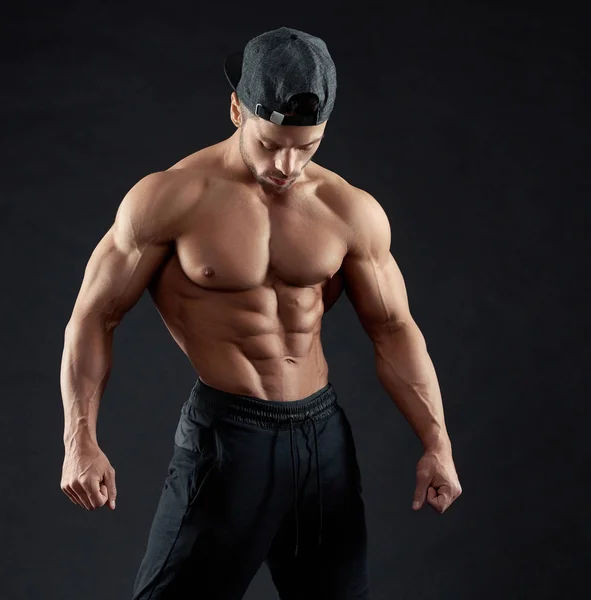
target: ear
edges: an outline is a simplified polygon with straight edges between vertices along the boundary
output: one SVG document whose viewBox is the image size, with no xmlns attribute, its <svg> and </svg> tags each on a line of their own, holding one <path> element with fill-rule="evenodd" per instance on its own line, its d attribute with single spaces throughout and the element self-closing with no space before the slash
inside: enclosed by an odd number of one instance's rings
<svg viewBox="0 0 591 600">
<path fill-rule="evenodd" d="M 242 124 L 242 117 L 240 107 L 240 102 L 235 91 L 233 91 L 231 97 L 230 118 L 236 127 L 239 128 Z"/>
</svg>

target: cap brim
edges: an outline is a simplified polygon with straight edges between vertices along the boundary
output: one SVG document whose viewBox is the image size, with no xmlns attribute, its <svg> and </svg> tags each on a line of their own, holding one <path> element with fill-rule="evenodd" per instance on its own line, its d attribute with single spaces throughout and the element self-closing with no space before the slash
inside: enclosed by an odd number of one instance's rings
<svg viewBox="0 0 591 600">
<path fill-rule="evenodd" d="M 231 86 L 235 91 L 241 78 L 243 58 L 243 50 L 232 54 L 227 57 L 224 62 L 224 71 L 227 79 Z"/>
</svg>

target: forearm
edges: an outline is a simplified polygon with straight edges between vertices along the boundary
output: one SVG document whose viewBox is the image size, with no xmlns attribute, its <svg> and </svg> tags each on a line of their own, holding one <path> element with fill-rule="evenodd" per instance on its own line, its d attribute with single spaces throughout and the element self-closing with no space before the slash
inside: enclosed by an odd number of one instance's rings
<svg viewBox="0 0 591 600">
<path fill-rule="evenodd" d="M 66 447 L 79 443 L 97 443 L 96 431 L 99 405 L 111 370 L 113 330 L 108 328 L 99 320 L 88 319 L 77 321 L 71 321 L 66 328 L 64 339 L 64 347 L 61 366 L 60 382 L 64 412 L 64 443 Z"/>
<path fill-rule="evenodd" d="M 425 449 L 442 448 L 451 449 L 451 443 L 446 428 L 441 394 L 434 366 L 428 353 L 424 337 L 416 324 L 402 326 L 394 330 L 384 331 L 374 338 L 377 374 L 382 384 L 421 441 Z"/>
</svg>

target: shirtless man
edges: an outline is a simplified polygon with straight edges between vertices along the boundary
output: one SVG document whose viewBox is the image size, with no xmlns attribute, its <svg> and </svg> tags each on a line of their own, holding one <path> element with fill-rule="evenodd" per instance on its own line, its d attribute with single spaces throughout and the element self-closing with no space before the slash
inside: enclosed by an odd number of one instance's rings
<svg viewBox="0 0 591 600">
<path fill-rule="evenodd" d="M 323 138 L 336 91 L 335 68 L 323 40 L 284 26 L 252 39 L 243 52 L 226 59 L 226 75 L 233 88 L 230 117 L 237 129 L 228 139 L 192 154 L 164 172 L 151 173 L 136 184 L 122 200 L 114 222 L 92 254 L 66 331 L 61 377 L 65 418 L 62 490 L 75 503 L 91 511 L 106 504 L 115 509 L 115 470 L 98 445 L 96 430 L 98 407 L 110 373 L 114 330 L 147 288 L 168 330 L 200 374 L 183 407 L 174 438 L 174 451 L 133 591 L 133 600 L 196 599 L 240 599 L 262 563 L 266 563 L 282 600 L 341 600 L 370 598 L 366 552 L 366 529 L 361 480 L 351 428 L 330 382 L 320 339 L 321 318 L 345 290 L 374 346 L 379 379 L 419 437 L 426 451 L 418 462 L 414 509 L 427 502 L 441 514 L 461 494 L 436 377 L 423 337 L 410 313 L 403 278 L 390 251 L 390 225 L 377 200 L 311 160 Z"/>
</svg>

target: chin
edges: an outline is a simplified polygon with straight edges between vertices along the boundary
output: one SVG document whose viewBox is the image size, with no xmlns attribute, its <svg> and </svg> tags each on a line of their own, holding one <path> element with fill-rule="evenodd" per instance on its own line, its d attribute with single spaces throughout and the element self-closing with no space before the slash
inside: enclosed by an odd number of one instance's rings
<svg viewBox="0 0 591 600">
<path fill-rule="evenodd" d="M 279 195 L 285 193 L 290 186 L 289 185 L 281 186 L 274 185 L 273 183 L 266 181 L 261 181 L 261 186 L 265 192 L 274 194 Z"/>
<path fill-rule="evenodd" d="M 284 192 L 288 189 L 293 185 L 293 181 L 283 185 L 279 185 L 274 183 L 266 176 L 262 176 L 257 177 L 258 183 L 267 191 L 271 191 L 275 193 L 280 193 Z"/>
</svg>

